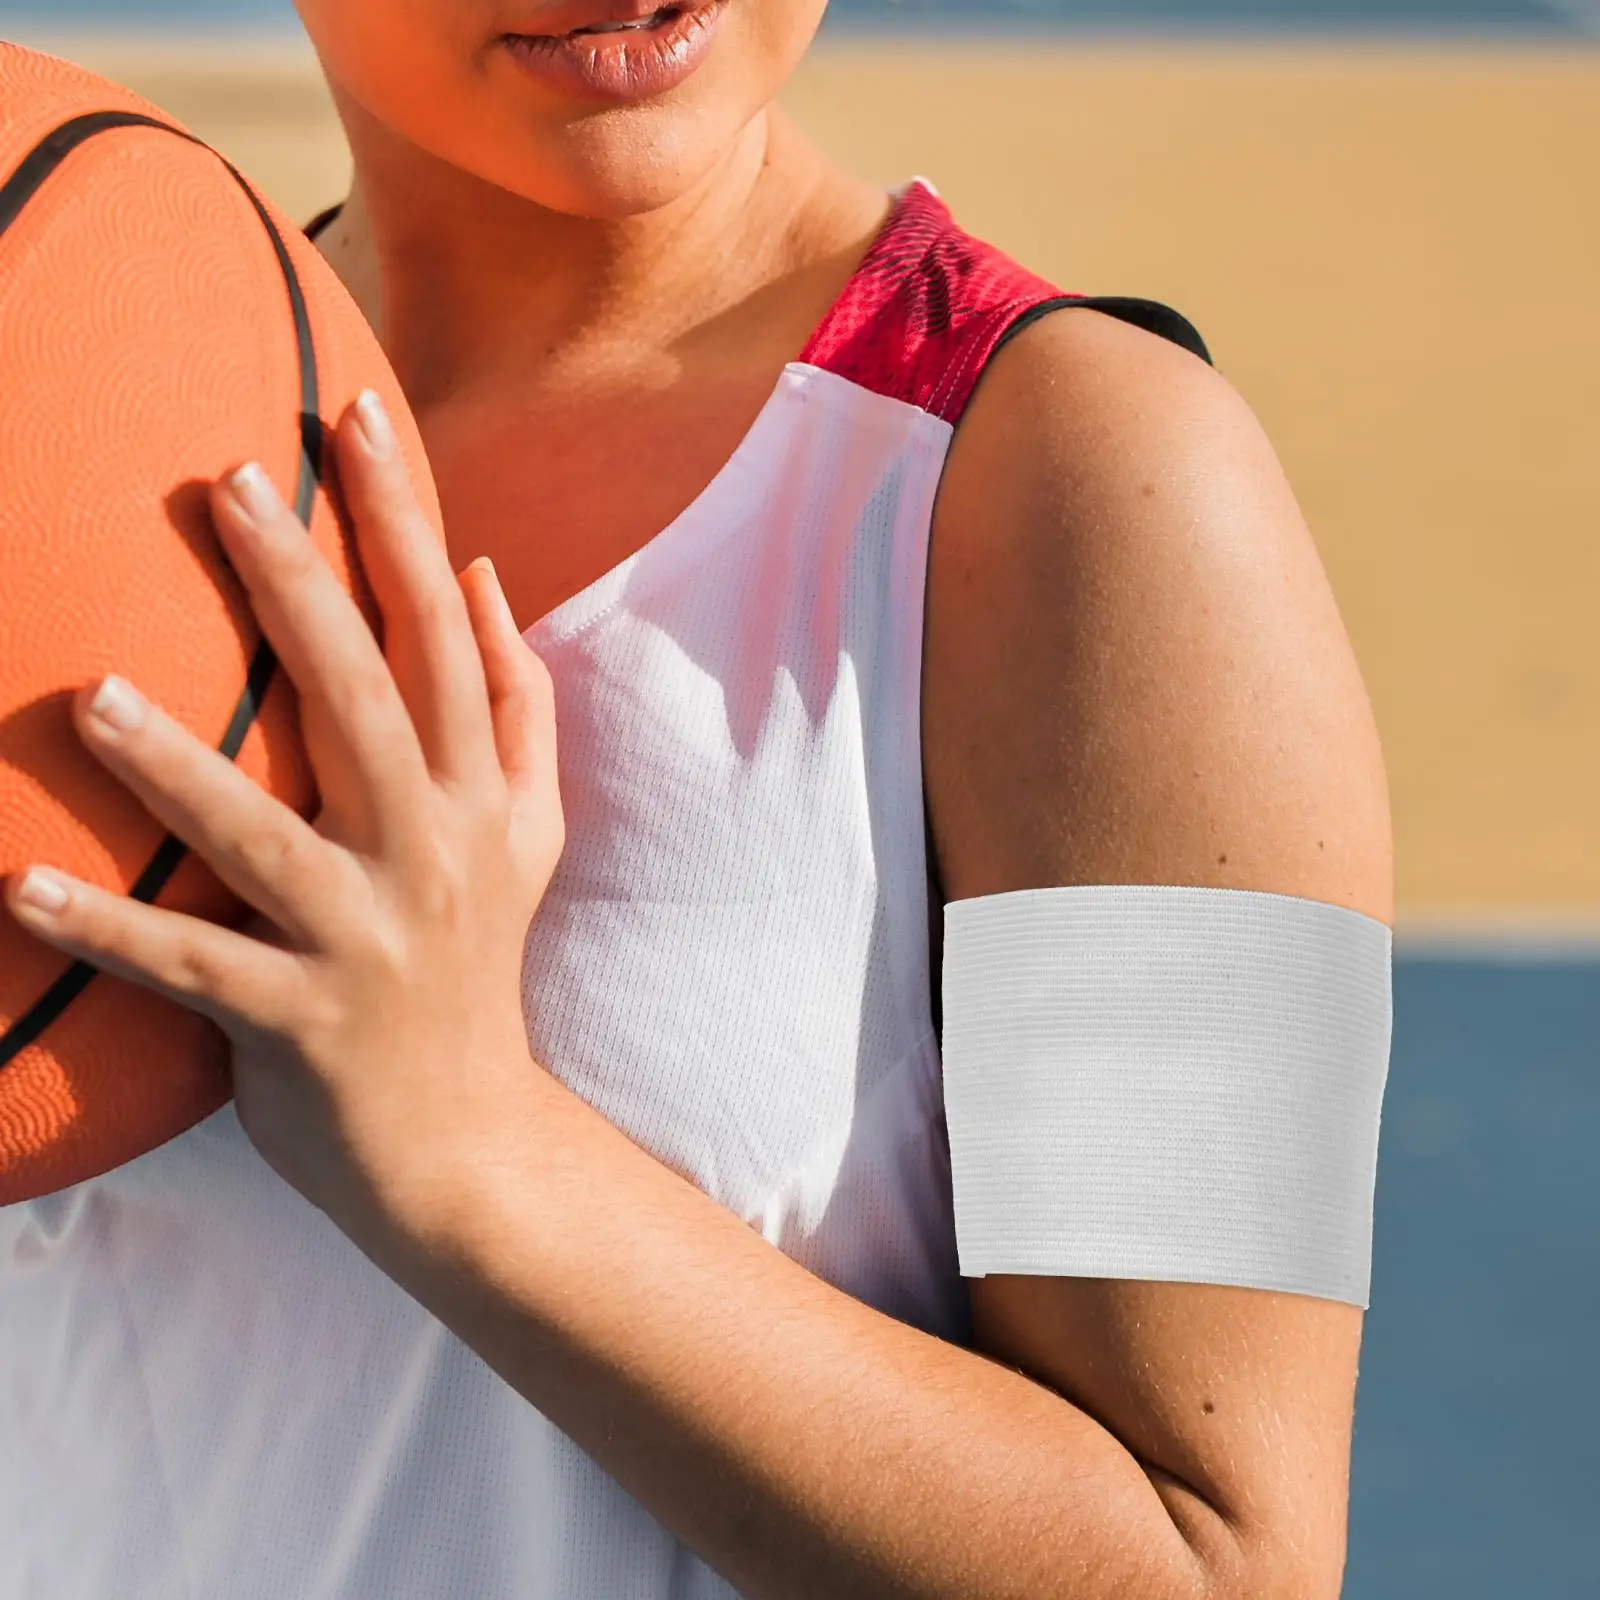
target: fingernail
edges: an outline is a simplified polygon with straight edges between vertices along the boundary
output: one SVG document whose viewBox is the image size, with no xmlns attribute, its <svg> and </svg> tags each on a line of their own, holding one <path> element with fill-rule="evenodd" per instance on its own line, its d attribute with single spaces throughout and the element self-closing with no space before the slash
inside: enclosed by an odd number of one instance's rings
<svg viewBox="0 0 1600 1600">
<path fill-rule="evenodd" d="M 386 459 L 392 454 L 395 444 L 394 432 L 381 398 L 374 390 L 366 389 L 361 392 L 356 403 L 357 416 L 369 451 L 375 458 Z"/>
<path fill-rule="evenodd" d="M 250 462 L 236 471 L 230 479 L 230 489 L 237 503 L 251 521 L 261 523 L 268 521 L 280 508 L 281 502 L 270 479 L 258 463 Z"/>
<path fill-rule="evenodd" d="M 26 873 L 18 889 L 18 900 L 24 905 L 45 915 L 53 917 L 65 910 L 70 900 L 70 894 L 64 883 L 54 874 L 35 868 Z"/>
<path fill-rule="evenodd" d="M 90 703 L 90 714 L 118 733 L 133 733 L 143 726 L 147 716 L 147 702 L 128 682 L 112 674 L 103 680 Z"/>
</svg>

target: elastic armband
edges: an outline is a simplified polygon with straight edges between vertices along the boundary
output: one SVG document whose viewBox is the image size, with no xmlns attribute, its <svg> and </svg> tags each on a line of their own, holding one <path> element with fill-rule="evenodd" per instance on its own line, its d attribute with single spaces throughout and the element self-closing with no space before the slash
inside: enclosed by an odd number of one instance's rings
<svg viewBox="0 0 1600 1600">
<path fill-rule="evenodd" d="M 964 1277 L 1015 1274 L 1213 1283 L 1296 1293 L 1368 1307 L 1378 1138 L 1392 1033 L 1392 931 L 1380 922 L 1344 908 L 1286 896 L 1230 890 L 1132 886 L 1047 888 L 956 902 L 947 906 L 943 982 L 943 1067 L 959 1266 Z"/>
</svg>

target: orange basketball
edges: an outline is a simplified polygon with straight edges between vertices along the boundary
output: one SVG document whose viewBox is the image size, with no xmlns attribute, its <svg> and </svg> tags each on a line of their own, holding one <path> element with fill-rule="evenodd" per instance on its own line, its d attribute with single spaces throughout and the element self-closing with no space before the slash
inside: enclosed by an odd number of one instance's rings
<svg viewBox="0 0 1600 1600">
<path fill-rule="evenodd" d="M 379 390 L 394 417 L 417 487 L 438 527 L 437 504 L 420 442 L 394 377 L 361 314 L 312 245 L 224 162 L 153 105 L 71 64 L 0 44 L 0 874 L 42 861 L 118 891 L 225 923 L 243 915 L 243 907 L 86 753 L 69 720 L 72 693 L 115 670 L 303 814 L 315 804 L 291 686 L 283 679 L 213 538 L 205 487 L 246 460 L 259 459 L 371 618 L 375 615 L 354 567 L 349 529 L 328 490 L 325 433 L 364 386 Z M 207 1023 L 145 991 L 67 962 L 0 912 L 0 1205 L 54 1192 L 142 1155 L 219 1109 L 230 1095 L 222 1038 Z"/>
</svg>

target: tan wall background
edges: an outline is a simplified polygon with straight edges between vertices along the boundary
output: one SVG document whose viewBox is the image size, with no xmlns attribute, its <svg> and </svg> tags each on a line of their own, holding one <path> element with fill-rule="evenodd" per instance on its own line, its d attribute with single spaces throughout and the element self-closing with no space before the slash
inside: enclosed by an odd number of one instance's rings
<svg viewBox="0 0 1600 1600">
<path fill-rule="evenodd" d="M 1394 792 L 1401 904 L 1409 922 L 1600 915 L 1600 203 L 1600 53 L 1493 49 L 1141 48 L 1040 43 L 984 50 L 965 43 L 834 45 L 816 52 L 788 93 L 790 108 L 828 150 L 886 185 L 920 172 L 936 183 L 966 225 L 1068 288 L 1167 298 L 1202 326 L 1224 370 L 1258 409 L 1301 496 L 1338 594 L 1379 715 Z M 320 81 L 303 53 L 131 51 L 78 43 L 69 52 L 147 93 L 229 154 L 295 216 L 305 218 L 340 194 L 348 162 Z"/>
</svg>

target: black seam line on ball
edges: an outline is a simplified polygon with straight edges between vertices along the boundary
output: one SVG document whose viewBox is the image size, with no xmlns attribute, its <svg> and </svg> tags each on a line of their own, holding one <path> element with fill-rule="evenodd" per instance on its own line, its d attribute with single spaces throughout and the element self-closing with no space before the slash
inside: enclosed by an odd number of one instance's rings
<svg viewBox="0 0 1600 1600">
<path fill-rule="evenodd" d="M 232 164 L 217 156 L 249 200 L 268 235 L 285 282 L 296 334 L 300 376 L 300 455 L 295 511 L 302 523 L 309 526 L 324 466 L 318 373 L 310 320 L 304 294 L 285 242 L 253 188 Z M 0 190 L 0 236 L 7 230 L 67 156 L 92 137 L 113 129 L 148 128 L 165 132 L 208 150 L 202 141 L 178 127 L 139 113 L 108 111 L 84 115 L 58 126 L 29 153 Z M 99 973 L 95 965 L 75 961 L 0 1038 L 0 1071 L 5 1069 L 63 1015 Z M 236 759 L 254 723 L 277 669 L 277 658 L 265 639 L 256 647 L 243 689 L 218 748 L 230 760 Z M 153 904 L 185 859 L 188 847 L 168 834 L 129 890 L 130 899 Z"/>
</svg>

